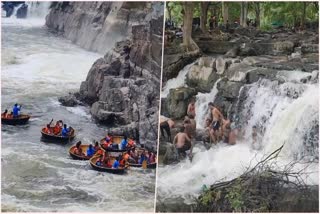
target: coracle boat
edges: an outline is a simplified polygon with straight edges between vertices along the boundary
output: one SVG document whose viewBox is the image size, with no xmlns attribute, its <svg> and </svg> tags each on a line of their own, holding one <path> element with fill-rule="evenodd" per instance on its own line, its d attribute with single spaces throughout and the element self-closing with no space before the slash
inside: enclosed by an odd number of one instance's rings
<svg viewBox="0 0 320 214">
<path fill-rule="evenodd" d="M 108 152 L 126 152 L 132 148 L 122 149 L 114 148 L 108 147 L 108 148 L 103 144 L 105 140 L 105 138 L 104 138 L 100 140 L 100 145 L 102 149 Z M 123 136 L 112 136 L 112 143 L 115 143 L 119 145 L 121 142 L 123 138 Z M 127 140 L 129 141 L 130 139 L 128 138 Z"/>
<path fill-rule="evenodd" d="M 75 160 L 89 160 L 91 157 L 85 155 L 81 155 L 81 156 L 77 154 L 74 154 L 74 150 L 76 147 L 76 145 L 75 145 L 71 147 L 70 146 L 69 152 L 70 156 Z M 89 145 L 80 145 L 81 148 L 84 153 L 87 149 L 88 149 Z"/>
<path fill-rule="evenodd" d="M 13 118 L 9 118 L 1 116 L 1 122 L 2 124 L 13 125 L 22 125 L 26 124 L 29 120 L 31 116 L 29 115 L 22 114 L 17 117 Z"/>
<path fill-rule="evenodd" d="M 116 174 L 124 174 L 127 168 L 127 166 L 123 167 L 121 167 L 117 168 L 117 169 L 104 166 L 100 166 L 96 165 L 97 160 L 100 158 L 96 156 L 97 157 L 92 157 L 89 162 L 90 162 L 91 167 L 95 170 L 98 171 L 106 172 Z M 116 159 L 114 158 L 113 158 L 112 162 Z"/>
<path fill-rule="evenodd" d="M 155 162 L 147 164 L 147 168 L 150 169 L 155 169 L 157 165 L 157 162 Z M 140 166 L 140 168 L 144 166 L 142 164 L 134 163 L 129 163 L 131 162 L 128 163 L 130 167 L 135 167 L 139 168 Z M 144 149 L 140 148 L 136 148 L 136 150 L 139 152 L 137 153 L 141 153 Z"/>
<path fill-rule="evenodd" d="M 150 169 L 155 169 L 157 165 L 157 163 L 155 162 L 153 163 L 147 164 L 147 168 Z M 130 168 L 131 167 L 135 167 L 139 168 L 140 167 L 141 169 L 142 165 L 143 164 L 139 164 L 129 163 Z"/>
<path fill-rule="evenodd" d="M 41 133 L 43 138 L 49 141 L 53 141 L 55 142 L 59 141 L 60 142 L 64 142 L 66 143 L 73 140 L 75 136 L 75 130 L 72 128 L 71 127 L 70 135 L 66 137 L 65 137 L 61 135 L 48 134 L 44 132 L 45 128 L 42 128 Z"/>
</svg>

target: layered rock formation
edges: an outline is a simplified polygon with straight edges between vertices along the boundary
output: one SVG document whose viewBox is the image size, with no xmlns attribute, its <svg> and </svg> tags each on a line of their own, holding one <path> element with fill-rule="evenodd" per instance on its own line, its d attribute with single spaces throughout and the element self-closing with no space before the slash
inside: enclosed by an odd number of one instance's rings
<svg viewBox="0 0 320 214">
<path fill-rule="evenodd" d="M 50 13 L 46 18 L 48 27 L 55 30 L 79 45 L 87 49 L 105 53 L 114 41 L 118 41 L 112 49 L 94 63 L 87 76 L 86 80 L 81 83 L 80 91 L 74 95 L 81 101 L 90 105 L 93 118 L 102 124 L 108 126 L 108 132 L 119 135 L 126 134 L 156 151 L 157 137 L 161 66 L 163 15 L 163 3 L 133 2 L 122 3 L 100 2 L 61 2 L 53 4 Z M 74 103 L 71 95 L 69 103 Z"/>
<path fill-rule="evenodd" d="M 127 3 L 119 2 L 53 2 L 50 8 L 50 12 L 46 18 L 46 24 L 49 28 L 54 30 L 78 45 L 86 49 L 104 54 L 108 50 L 113 47 L 114 43 L 120 41 L 130 35 L 131 27 L 134 24 L 139 24 L 150 20 L 151 13 L 146 12 L 152 7 L 151 3 L 145 2 L 135 3 L 125 2 Z"/>
</svg>

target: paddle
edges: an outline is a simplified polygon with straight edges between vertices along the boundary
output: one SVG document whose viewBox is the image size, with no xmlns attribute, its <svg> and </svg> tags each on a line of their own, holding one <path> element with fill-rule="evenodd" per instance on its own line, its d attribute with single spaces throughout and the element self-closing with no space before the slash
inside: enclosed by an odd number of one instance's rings
<svg viewBox="0 0 320 214">
<path fill-rule="evenodd" d="M 147 169 L 147 160 L 144 160 L 142 163 L 142 167 L 143 169 Z"/>
</svg>

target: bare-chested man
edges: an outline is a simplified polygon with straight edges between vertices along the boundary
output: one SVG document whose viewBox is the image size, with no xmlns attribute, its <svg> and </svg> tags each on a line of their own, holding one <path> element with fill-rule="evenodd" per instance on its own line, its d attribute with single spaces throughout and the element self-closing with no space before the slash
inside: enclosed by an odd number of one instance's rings
<svg viewBox="0 0 320 214">
<path fill-rule="evenodd" d="M 191 148 L 191 140 L 185 131 L 185 127 L 183 126 L 182 126 L 179 133 L 178 132 L 173 141 L 173 142 L 180 156 L 181 153 L 184 157 L 186 154 L 185 152 Z"/>
<path fill-rule="evenodd" d="M 212 102 L 211 102 L 208 104 L 209 106 L 212 120 L 210 134 L 212 139 L 214 139 L 214 143 L 216 144 L 219 139 L 220 139 L 222 134 L 221 132 L 221 128 L 222 122 L 224 119 L 224 118 L 221 112 L 216 108 Z"/>
<path fill-rule="evenodd" d="M 192 99 L 188 106 L 187 110 L 187 114 L 190 118 L 191 115 L 194 119 L 196 115 L 195 110 L 195 101 L 196 100 Z"/>
<path fill-rule="evenodd" d="M 175 124 L 173 120 L 166 118 L 162 118 L 161 116 L 160 121 L 160 129 L 162 137 L 164 137 L 165 139 L 164 130 L 165 130 L 167 134 L 168 138 L 169 141 L 172 142 L 171 139 L 171 128 L 173 128 Z"/>
</svg>

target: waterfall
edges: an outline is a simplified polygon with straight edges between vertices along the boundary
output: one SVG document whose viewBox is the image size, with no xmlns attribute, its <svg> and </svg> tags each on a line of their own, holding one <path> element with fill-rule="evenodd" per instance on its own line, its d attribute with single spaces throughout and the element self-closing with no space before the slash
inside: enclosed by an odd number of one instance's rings
<svg viewBox="0 0 320 214">
<path fill-rule="evenodd" d="M 176 78 L 173 78 L 167 81 L 166 85 L 163 88 L 161 93 L 161 97 L 164 98 L 169 94 L 170 89 L 175 88 L 181 87 L 185 85 L 185 80 L 186 76 L 190 69 L 194 64 L 198 62 L 198 60 L 192 63 L 187 65 L 181 70 Z"/>
<path fill-rule="evenodd" d="M 45 18 L 49 11 L 49 9 L 51 2 L 41 2 L 35 1 L 37 2 L 26 2 L 27 6 L 28 4 L 28 9 L 27 18 Z"/>
<path fill-rule="evenodd" d="M 196 96 L 196 101 L 195 105 L 196 111 L 196 118 L 195 118 L 197 125 L 198 128 L 204 128 L 204 124 L 205 120 L 208 115 L 209 110 L 208 105 L 209 102 L 213 102 L 215 99 L 216 95 L 218 92 L 218 91 L 217 87 L 218 83 L 221 79 L 219 79 L 214 85 L 210 92 L 211 93 L 201 93 L 199 92 Z"/>
<path fill-rule="evenodd" d="M 299 71 L 279 72 L 279 78 L 285 83 L 263 79 L 251 84 L 243 86 L 239 94 L 238 100 L 233 104 L 236 118 L 235 122 L 242 136 L 238 140 L 236 145 L 231 146 L 223 144 L 217 144 L 207 151 L 200 142 L 194 149 L 194 156 L 192 162 L 188 160 L 181 161 L 179 164 L 160 167 L 158 173 L 158 197 L 167 200 L 181 198 L 188 204 L 193 203 L 193 197 L 199 195 L 202 186 L 212 184 L 219 181 L 229 180 L 241 175 L 246 168 L 252 166 L 279 147 L 284 144 L 283 148 L 273 166 L 278 170 L 293 162 L 297 163 L 291 168 L 295 171 L 304 170 L 302 177 L 307 184 L 318 184 L 319 134 L 319 85 L 308 83 L 304 84 L 299 81 L 310 74 Z M 198 93 L 196 97 L 196 115 L 197 127 L 202 127 L 208 111 L 207 103 L 214 101 L 217 93 L 217 81 L 209 94 Z M 257 142 L 253 144 L 252 139 L 252 127 L 257 126 Z M 173 83 L 171 88 L 175 88 Z M 182 80 L 174 80 L 178 82 Z"/>
</svg>

